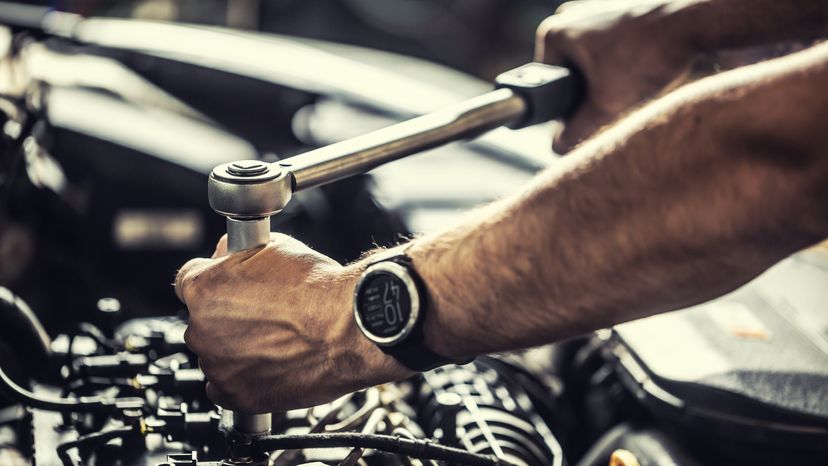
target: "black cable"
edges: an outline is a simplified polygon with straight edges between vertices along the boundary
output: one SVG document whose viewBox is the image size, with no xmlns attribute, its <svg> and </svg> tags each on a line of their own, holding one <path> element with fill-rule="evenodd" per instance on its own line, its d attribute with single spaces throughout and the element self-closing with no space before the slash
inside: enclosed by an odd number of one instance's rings
<svg viewBox="0 0 828 466">
<path fill-rule="evenodd" d="M 69 450 L 76 448 L 82 448 L 103 445 L 112 440 L 118 438 L 122 438 L 132 433 L 136 432 L 134 427 L 123 427 L 121 428 L 116 428 L 103 432 L 94 433 L 80 438 L 74 441 L 63 443 L 57 447 L 57 454 L 60 459 L 63 466 L 81 466 L 82 463 L 75 462 L 68 454 Z"/>
<path fill-rule="evenodd" d="M 0 286 L 0 336 L 0 341 L 12 348 L 24 363 L 27 375 L 35 377 L 45 375 L 50 365 L 52 354 L 50 347 L 51 341 L 42 324 L 34 312 L 22 299 L 7 288 Z"/>
<path fill-rule="evenodd" d="M 63 412 L 116 413 L 126 408 L 143 408 L 145 403 L 141 398 L 130 398 L 112 399 L 96 396 L 73 398 L 48 398 L 37 395 L 15 383 L 0 367 L 0 392 L 11 400 L 32 408 L 50 411 Z"/>
<path fill-rule="evenodd" d="M 314 448 L 368 448 L 389 453 L 399 454 L 419 459 L 436 460 L 465 465 L 476 466 L 513 465 L 509 462 L 492 456 L 473 453 L 463 450 L 438 444 L 428 440 L 411 439 L 397 436 L 354 433 L 347 432 L 343 433 L 322 433 L 295 435 L 274 435 L 257 438 L 254 442 L 260 448 L 265 451 Z"/>
<path fill-rule="evenodd" d="M 52 399 L 39 396 L 18 385 L 8 377 L 1 367 L 0 369 L 0 390 L 5 396 L 14 401 L 36 409 L 62 412 L 87 411 L 89 407 L 96 412 L 100 406 L 97 397 L 89 397 L 83 401 L 73 398 L 56 398 Z"/>
</svg>

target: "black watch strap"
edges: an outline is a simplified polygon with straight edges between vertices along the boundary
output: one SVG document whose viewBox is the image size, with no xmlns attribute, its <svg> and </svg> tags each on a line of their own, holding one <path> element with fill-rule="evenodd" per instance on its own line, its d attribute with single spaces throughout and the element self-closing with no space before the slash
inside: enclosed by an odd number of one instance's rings
<svg viewBox="0 0 828 466">
<path fill-rule="evenodd" d="M 444 365 L 456 363 L 457 362 L 443 356 L 439 355 L 428 348 L 424 342 L 424 336 L 422 330 L 422 324 L 420 321 L 415 328 L 405 341 L 397 345 L 390 347 L 379 346 L 383 352 L 393 357 L 406 367 L 415 371 L 424 372 Z"/>
</svg>

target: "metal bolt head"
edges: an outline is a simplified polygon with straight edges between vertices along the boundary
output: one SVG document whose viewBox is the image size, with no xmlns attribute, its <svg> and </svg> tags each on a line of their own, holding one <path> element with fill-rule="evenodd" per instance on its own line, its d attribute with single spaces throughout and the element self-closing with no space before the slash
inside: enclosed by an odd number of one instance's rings
<svg viewBox="0 0 828 466">
<path fill-rule="evenodd" d="M 268 165 L 262 162 L 255 160 L 244 160 L 246 161 L 232 162 L 227 168 L 227 172 L 232 175 L 242 177 L 251 177 L 264 174 L 269 171 Z"/>
<path fill-rule="evenodd" d="M 98 300 L 97 305 L 97 309 L 102 312 L 107 313 L 116 313 L 120 312 L 121 308 L 121 304 L 119 300 L 115 298 L 107 297 Z"/>
<path fill-rule="evenodd" d="M 282 173 L 281 169 L 277 164 L 272 164 L 257 160 L 242 160 L 233 162 L 222 164 L 214 168 L 210 177 L 226 182 L 243 184 L 252 183 L 259 183 L 278 178 Z"/>
</svg>

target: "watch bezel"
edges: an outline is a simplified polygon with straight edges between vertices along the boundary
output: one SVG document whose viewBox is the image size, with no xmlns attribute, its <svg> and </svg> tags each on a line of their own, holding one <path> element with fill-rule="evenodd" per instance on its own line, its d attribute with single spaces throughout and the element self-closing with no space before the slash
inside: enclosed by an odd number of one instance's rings
<svg viewBox="0 0 828 466">
<path fill-rule="evenodd" d="M 363 335 L 376 344 L 383 347 L 392 347 L 401 343 L 410 335 L 419 319 L 421 310 L 420 305 L 420 292 L 408 269 L 400 264 L 387 260 L 370 265 L 361 275 L 353 297 L 353 310 L 356 322 Z M 408 321 L 398 333 L 385 337 L 378 336 L 370 332 L 363 323 L 359 308 L 359 296 L 364 284 L 369 277 L 380 273 L 384 273 L 392 275 L 399 279 L 406 287 L 410 300 L 410 312 Z"/>
</svg>

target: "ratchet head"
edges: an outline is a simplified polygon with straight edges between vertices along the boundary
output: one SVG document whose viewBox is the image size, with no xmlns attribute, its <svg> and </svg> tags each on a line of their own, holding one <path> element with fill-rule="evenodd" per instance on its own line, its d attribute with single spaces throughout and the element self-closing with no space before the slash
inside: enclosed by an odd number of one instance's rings
<svg viewBox="0 0 828 466">
<path fill-rule="evenodd" d="M 289 172 L 278 165 L 255 160 L 245 160 L 222 164 L 216 167 L 209 176 L 208 189 L 209 203 L 214 210 L 225 217 L 236 220 L 258 219 L 272 216 L 282 210 L 290 200 L 292 193 L 292 178 Z"/>
</svg>

